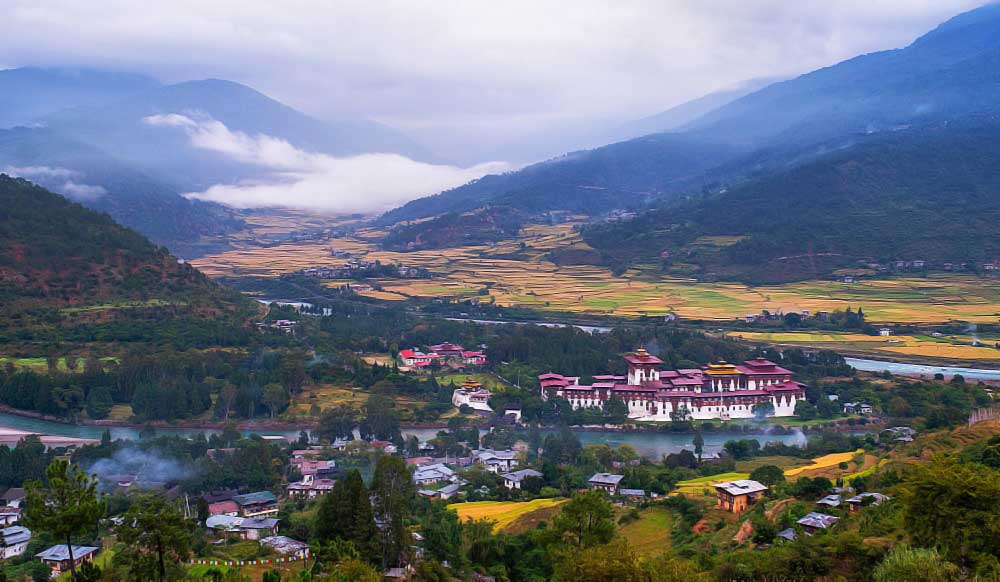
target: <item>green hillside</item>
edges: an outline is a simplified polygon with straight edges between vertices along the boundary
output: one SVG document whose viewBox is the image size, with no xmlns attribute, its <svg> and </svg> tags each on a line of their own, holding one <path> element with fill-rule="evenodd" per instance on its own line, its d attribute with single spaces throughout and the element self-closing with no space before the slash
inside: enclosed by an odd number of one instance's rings
<svg viewBox="0 0 1000 582">
<path fill-rule="evenodd" d="M 838 268 L 856 266 L 862 261 L 925 260 L 932 266 L 947 262 L 977 265 L 1000 256 L 1000 151 L 995 147 L 1000 135 L 1000 121 L 990 118 L 899 131 L 870 137 L 855 146 L 764 177 L 640 215 L 634 221 L 592 227 L 584 233 L 587 242 L 602 252 L 607 262 L 633 261 L 668 253 L 667 270 L 682 270 L 702 277 L 759 282 L 778 282 L 826 276 Z M 725 237 L 735 244 L 708 245 L 705 237 Z"/>
<path fill-rule="evenodd" d="M 23 180 L 0 175 L 0 344 L 5 340 L 22 344 L 40 341 L 146 341 L 169 342 L 181 336 L 193 337 L 203 334 L 237 334 L 252 305 L 235 293 L 225 289 L 137 233 L 113 222 L 107 215 L 99 214 Z"/>
</svg>

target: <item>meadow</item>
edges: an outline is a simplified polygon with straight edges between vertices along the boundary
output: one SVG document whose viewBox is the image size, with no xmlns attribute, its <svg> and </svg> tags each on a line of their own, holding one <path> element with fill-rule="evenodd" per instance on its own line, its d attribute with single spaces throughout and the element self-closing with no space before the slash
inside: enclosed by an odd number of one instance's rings
<svg viewBox="0 0 1000 582">
<path fill-rule="evenodd" d="M 560 266 L 550 260 L 551 250 L 590 250 L 575 229 L 575 222 L 550 226 L 529 224 L 518 239 L 487 245 L 405 252 L 381 251 L 376 243 L 383 230 L 360 230 L 350 237 L 266 246 L 235 242 L 232 250 L 194 260 L 193 264 L 211 276 L 276 276 L 312 266 L 333 265 L 342 260 L 330 256 L 330 249 L 340 249 L 365 259 L 425 268 L 438 275 L 430 280 L 381 280 L 382 290 L 364 293 L 377 299 L 397 301 L 413 298 L 480 298 L 504 306 L 515 306 L 549 311 L 619 316 L 661 316 L 672 312 L 683 317 L 710 320 L 727 320 L 762 311 L 827 311 L 862 306 L 870 322 L 933 323 L 952 321 L 995 322 L 1000 312 L 1000 283 L 996 279 L 957 274 L 863 280 L 851 284 L 837 281 L 812 281 L 753 287 L 738 283 L 711 283 L 659 275 L 654 265 L 638 265 L 616 278 L 603 266 L 575 265 Z M 901 354 L 923 355 L 927 347 L 899 346 Z M 936 347 L 951 354 L 943 357 L 959 357 L 956 351 Z"/>
</svg>

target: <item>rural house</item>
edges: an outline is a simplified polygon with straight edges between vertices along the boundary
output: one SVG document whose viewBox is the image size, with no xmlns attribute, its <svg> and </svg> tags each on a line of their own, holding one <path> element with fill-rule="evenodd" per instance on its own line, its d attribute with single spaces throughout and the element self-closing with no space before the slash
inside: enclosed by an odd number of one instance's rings
<svg viewBox="0 0 1000 582">
<path fill-rule="evenodd" d="M 840 518 L 831 515 L 815 512 L 811 512 L 796 522 L 801 525 L 807 534 L 811 535 L 817 531 L 828 529 L 838 522 Z"/>
<path fill-rule="evenodd" d="M 502 475 L 504 488 L 513 489 L 521 489 L 524 480 L 529 477 L 536 477 L 540 478 L 544 475 L 537 470 L 531 469 L 522 469 L 522 470 L 506 473 Z"/>
<path fill-rule="evenodd" d="M 232 500 L 239 506 L 239 515 L 246 517 L 261 517 L 278 514 L 278 508 L 277 500 L 274 494 L 268 491 L 264 491 L 241 495 L 236 495 Z"/>
<path fill-rule="evenodd" d="M 717 508 L 736 513 L 740 513 L 746 510 L 764 495 L 768 488 L 759 482 L 751 480 L 737 480 L 715 484 L 717 498 Z"/>
<path fill-rule="evenodd" d="M 619 475 L 607 473 L 596 473 L 587 481 L 590 489 L 605 491 L 610 494 L 615 495 L 618 493 L 620 481 L 623 479 L 623 475 Z"/>
<path fill-rule="evenodd" d="M 70 562 L 70 553 L 66 544 L 60 544 L 51 547 L 42 552 L 38 553 L 35 557 L 39 558 L 43 563 L 50 567 L 52 573 L 52 577 L 55 578 L 71 569 Z M 92 562 L 94 557 L 99 550 L 97 547 L 72 545 L 73 564 L 78 569 L 84 562 Z"/>
</svg>

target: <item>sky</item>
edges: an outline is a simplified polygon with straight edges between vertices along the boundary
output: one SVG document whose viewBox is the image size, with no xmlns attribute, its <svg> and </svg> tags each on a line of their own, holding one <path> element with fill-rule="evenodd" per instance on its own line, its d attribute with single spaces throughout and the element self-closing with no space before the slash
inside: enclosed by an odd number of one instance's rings
<svg viewBox="0 0 1000 582">
<path fill-rule="evenodd" d="M 513 167 L 594 143 L 606 130 L 748 79 L 793 76 L 867 52 L 904 46 L 945 19 L 982 4 L 983 0 L 502 0 L 404 0 L 178 0 L 147 2 L 128 0 L 0 0 L 0 66 L 78 66 L 147 73 L 167 82 L 214 77 L 242 82 L 308 113 L 326 120 L 372 118 L 407 133 L 453 166 Z M 466 175 L 452 170 L 448 184 Z"/>
</svg>

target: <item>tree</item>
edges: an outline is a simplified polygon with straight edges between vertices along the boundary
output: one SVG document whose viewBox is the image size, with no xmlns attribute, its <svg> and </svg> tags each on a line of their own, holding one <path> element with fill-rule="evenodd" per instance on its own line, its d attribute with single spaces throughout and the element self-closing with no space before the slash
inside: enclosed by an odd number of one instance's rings
<svg viewBox="0 0 1000 582">
<path fill-rule="evenodd" d="M 817 415 L 817 411 L 816 407 L 805 399 L 802 399 L 797 401 L 794 411 L 796 416 L 801 420 L 806 421 L 815 419 Z"/>
<path fill-rule="evenodd" d="M 378 551 L 376 530 L 371 502 L 359 471 L 355 469 L 350 471 L 344 479 L 338 480 L 329 494 L 322 497 L 316 514 L 313 531 L 316 538 L 323 542 L 339 538 L 352 543 L 362 556 L 374 556 Z"/>
<path fill-rule="evenodd" d="M 903 485 L 901 497 L 906 529 L 915 544 L 936 548 L 949 560 L 970 568 L 981 562 L 995 562 L 1000 555 L 1000 494 L 1000 472 L 975 463 L 963 463 L 953 459 L 937 457 L 928 465 L 916 465 Z"/>
<path fill-rule="evenodd" d="M 774 485 L 785 481 L 784 473 L 782 469 L 773 465 L 763 465 L 751 471 L 749 478 L 759 482 L 769 487 L 773 487 Z"/>
<path fill-rule="evenodd" d="M 277 412 L 284 410 L 288 406 L 289 396 L 287 389 L 282 385 L 275 383 L 271 383 L 264 386 L 262 398 L 264 404 L 269 408 L 271 419 L 275 416 Z"/>
<path fill-rule="evenodd" d="M 764 401 L 756 404 L 752 407 L 752 411 L 756 420 L 763 420 L 774 415 L 775 409 L 773 403 L 770 401 Z"/>
<path fill-rule="evenodd" d="M 580 551 L 562 551 L 555 568 L 555 578 L 561 582 L 645 582 L 651 578 L 643 571 L 637 556 L 624 538 L 606 545 L 601 545 Z"/>
<path fill-rule="evenodd" d="M 129 508 L 118 531 L 119 540 L 125 544 L 124 548 L 115 558 L 128 565 L 129 572 L 135 579 L 148 580 L 154 579 L 161 582 L 183 578 L 182 562 L 189 556 L 194 524 L 186 519 L 179 509 L 160 495 L 148 495 L 141 498 Z"/>
<path fill-rule="evenodd" d="M 367 440 L 371 438 L 402 442 L 399 426 L 399 419 L 395 409 L 395 404 L 390 397 L 373 393 L 367 401 L 364 407 L 364 418 L 360 426 L 361 437 Z"/>
<path fill-rule="evenodd" d="M 319 437 L 331 441 L 340 438 L 349 440 L 353 438 L 353 431 L 357 424 L 354 411 L 348 406 L 343 405 L 324 411 L 318 422 L 318 427 L 316 431 Z"/>
<path fill-rule="evenodd" d="M 959 569 L 953 564 L 946 562 L 941 556 L 936 549 L 911 548 L 905 545 L 894 547 L 873 572 L 872 579 L 876 582 L 894 582 L 902 580 L 920 580 L 924 582 L 948 582 L 963 578 Z"/>
<path fill-rule="evenodd" d="M 563 508 L 553 520 L 553 528 L 559 535 L 561 539 L 578 548 L 586 548 L 607 543 L 614 537 L 616 530 L 613 518 L 613 508 L 600 491 L 588 491 L 581 493 L 577 493 Z"/>
<path fill-rule="evenodd" d="M 696 432 L 692 442 L 694 446 L 694 451 L 697 456 L 698 463 L 701 464 L 704 447 L 704 439 L 700 431 Z"/>
<path fill-rule="evenodd" d="M 604 407 L 604 414 L 608 423 L 613 424 L 622 424 L 628 419 L 628 407 L 624 401 L 618 397 L 611 397 L 606 403 Z"/>
<path fill-rule="evenodd" d="M 406 522 L 410 501 L 414 494 L 412 479 L 404 460 L 398 456 L 381 456 L 376 466 L 372 483 L 372 491 L 374 495 L 374 515 L 381 524 L 381 538 L 383 568 L 397 565 L 404 551 L 409 545 L 409 533 L 406 527 Z"/>
<path fill-rule="evenodd" d="M 98 521 L 104 514 L 106 506 L 104 500 L 97 494 L 97 479 L 87 475 L 64 460 L 57 459 L 50 464 L 45 473 L 47 486 L 39 481 L 32 481 L 26 485 L 25 514 L 25 523 L 27 527 L 49 533 L 68 546 L 71 571 L 71 580 L 76 581 L 77 577 L 72 548 L 72 542 L 74 537 L 96 528 Z"/>
</svg>

